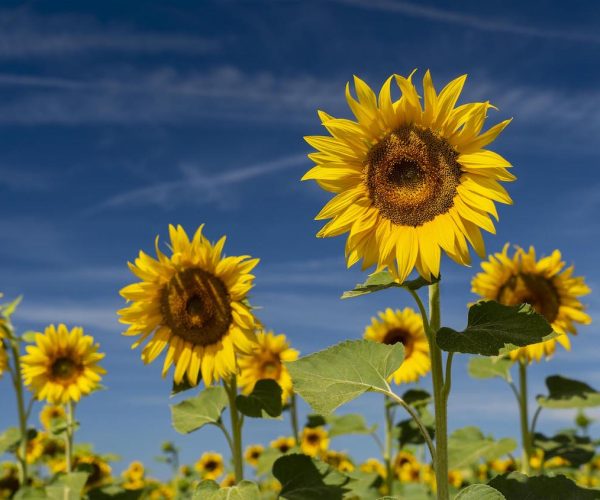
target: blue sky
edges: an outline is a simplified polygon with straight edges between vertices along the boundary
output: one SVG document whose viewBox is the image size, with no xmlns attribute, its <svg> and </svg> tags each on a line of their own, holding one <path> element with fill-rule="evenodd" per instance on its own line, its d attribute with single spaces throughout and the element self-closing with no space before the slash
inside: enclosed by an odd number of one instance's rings
<svg viewBox="0 0 600 500">
<path fill-rule="evenodd" d="M 493 146 L 514 164 L 518 180 L 509 187 L 515 206 L 501 207 L 497 235 L 486 235 L 488 251 L 498 251 L 506 241 L 525 246 L 534 244 L 542 254 L 559 248 L 596 291 L 600 279 L 595 248 L 599 241 L 600 175 L 597 142 L 600 129 L 599 6 L 593 2 L 409 2 L 386 0 L 340 0 L 336 1 L 220 2 L 3 2 L 0 13 L 0 194 L 2 201 L 0 260 L 1 288 L 6 297 L 25 296 L 15 320 L 20 329 L 40 329 L 53 321 L 83 326 L 98 339 L 106 356 L 108 390 L 89 397 L 77 409 L 83 425 L 77 439 L 94 441 L 97 451 L 119 453 L 125 462 L 138 458 L 150 463 L 164 439 L 175 439 L 188 463 L 208 449 L 226 452 L 224 440 L 211 429 L 183 438 L 170 429 L 169 382 L 160 378 L 158 365 L 144 366 L 117 323 L 115 311 L 124 305 L 117 291 L 131 280 L 126 264 L 141 248 L 151 252 L 156 233 L 166 237 L 168 223 L 180 223 L 192 232 L 202 222 L 210 239 L 228 234 L 227 254 L 247 253 L 261 258 L 252 299 L 267 327 L 287 334 L 295 347 L 305 354 L 359 335 L 377 309 L 410 305 L 410 297 L 397 291 L 341 302 L 338 295 L 366 276 L 357 269 L 345 270 L 342 238 L 320 240 L 313 237 L 320 225 L 311 220 L 329 196 L 314 185 L 298 181 L 310 166 L 302 136 L 321 133 L 316 109 L 347 117 L 343 86 L 355 74 L 377 87 L 392 73 L 431 70 L 438 87 L 458 74 L 469 73 L 464 99 L 490 99 L 500 110 L 490 114 L 491 124 L 511 116 L 515 120 Z M 450 405 L 451 429 L 473 423 L 498 436 L 518 435 L 517 414 L 510 390 L 500 382 L 475 382 L 467 378 L 464 357 L 457 359 Z M 585 379 L 600 388 L 599 345 L 594 323 L 573 340 L 573 349 L 531 369 L 532 396 L 543 391 L 544 376 L 555 373 Z M 477 258 L 472 269 L 462 269 L 447 260 L 443 264 L 443 315 L 446 326 L 464 327 L 471 277 L 479 269 Z M 288 422 L 251 422 L 245 443 L 269 440 L 288 432 Z M 368 437 L 334 439 L 333 445 L 364 459 L 377 451 Z M 7 378 L 0 382 L 0 429 L 14 423 L 16 417 Z M 379 397 L 366 396 L 341 411 L 364 411 L 370 422 L 380 422 Z M 540 427 L 548 432 L 569 424 L 570 413 L 542 413 Z M 594 294 L 585 299 L 592 317 L 599 317 L 600 302 Z M 153 473 L 164 476 L 166 470 L 155 463 Z"/>
</svg>

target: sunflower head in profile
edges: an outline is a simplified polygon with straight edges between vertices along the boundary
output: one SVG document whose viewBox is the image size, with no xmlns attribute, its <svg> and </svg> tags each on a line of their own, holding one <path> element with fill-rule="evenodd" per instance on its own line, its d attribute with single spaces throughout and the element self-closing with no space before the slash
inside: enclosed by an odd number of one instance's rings
<svg viewBox="0 0 600 500">
<path fill-rule="evenodd" d="M 250 354 L 239 357 L 240 374 L 237 381 L 245 394 L 250 394 L 258 380 L 265 379 L 274 379 L 282 389 L 282 398 L 284 402 L 288 400 L 292 391 L 292 381 L 288 371 L 283 362 L 296 360 L 299 354 L 297 350 L 291 348 L 284 334 L 275 335 L 272 331 L 257 333 L 257 344 L 255 348 Z"/>
<path fill-rule="evenodd" d="M 246 449 L 244 453 L 244 457 L 247 463 L 255 468 L 258 464 L 258 461 L 264 450 L 263 446 L 259 444 L 255 444 L 253 445 L 249 445 Z"/>
<path fill-rule="evenodd" d="M 63 323 L 57 326 L 51 325 L 46 328 L 44 333 L 36 333 L 34 344 L 26 347 L 27 354 L 23 355 L 21 359 L 23 379 L 25 384 L 30 387 L 37 399 L 44 400 L 53 405 L 77 402 L 83 397 L 98 388 L 101 377 L 107 372 L 97 363 L 104 358 L 104 354 L 98 352 L 99 345 L 94 343 L 94 337 L 84 334 L 82 327 L 75 327 L 70 330 Z"/>
<path fill-rule="evenodd" d="M 318 456 L 327 451 L 329 444 L 329 436 L 327 431 L 322 427 L 305 427 L 302 432 L 300 445 L 301 447 L 301 451 L 306 455 L 313 457 Z"/>
<path fill-rule="evenodd" d="M 76 457 L 74 465 L 77 467 L 83 466 L 89 475 L 86 481 L 85 487 L 86 491 L 112 483 L 112 468 L 106 460 L 100 456 L 89 453 Z"/>
<path fill-rule="evenodd" d="M 396 384 L 415 382 L 420 377 L 426 375 L 432 366 L 429 354 L 429 345 L 424 330 L 421 316 L 408 307 L 403 310 L 393 310 L 389 308 L 379 313 L 379 317 L 373 317 L 371 323 L 364 332 L 363 338 L 390 345 L 400 342 L 404 345 L 404 359 L 401 365 L 391 376 Z"/>
<path fill-rule="evenodd" d="M 56 405 L 45 405 L 41 411 L 40 410 L 39 419 L 43 427 L 49 432 L 55 424 L 65 420 L 66 418 L 66 413 L 64 407 Z"/>
<path fill-rule="evenodd" d="M 363 259 L 363 267 L 388 268 L 400 283 L 415 269 L 427 280 L 439 276 L 441 249 L 462 266 L 470 262 L 468 242 L 483 259 L 485 252 L 481 231 L 495 232 L 490 215 L 497 218 L 494 201 L 508 204 L 513 202 L 498 181 L 511 181 L 515 177 L 506 170 L 511 165 L 498 154 L 484 148 L 494 140 L 511 120 L 506 120 L 482 132 L 488 110 L 494 107 L 488 102 L 474 102 L 455 107 L 466 79 L 466 75 L 451 81 L 437 94 L 428 70 L 423 79 L 423 103 L 410 76 L 392 75 L 383 85 L 378 95 L 363 81 L 355 77 L 356 100 L 351 94 L 349 83 L 346 88 L 346 98 L 356 120 L 340 119 L 319 111 L 321 122 L 330 135 L 305 137 L 306 141 L 318 151 L 309 155 L 316 165 L 302 179 L 314 179 L 321 188 L 335 194 L 317 216 L 316 220 L 331 219 L 318 233 L 318 237 L 330 237 L 347 233 L 346 256 L 348 267 Z M 390 94 L 393 80 L 399 86 L 401 98 L 394 100 Z"/>
<path fill-rule="evenodd" d="M 296 443 L 295 439 L 292 437 L 281 436 L 276 439 L 270 442 L 270 447 L 277 450 L 281 453 L 284 454 L 288 453 L 291 449 L 295 447 Z"/>
<path fill-rule="evenodd" d="M 142 360 L 146 363 L 152 362 L 168 347 L 163 367 L 163 377 L 174 364 L 174 382 L 180 383 L 186 378 L 190 384 L 197 385 L 200 375 L 206 385 L 237 372 L 236 353 L 250 353 L 255 344 L 254 330 L 257 322 L 246 299 L 255 277 L 250 273 L 259 261 L 245 256 L 222 256 L 225 236 L 213 245 L 203 235 L 201 225 L 190 240 L 182 227 L 169 226 L 171 255 L 167 256 L 160 251 L 156 240 L 156 259 L 142 252 L 129 269 L 142 281 L 126 286 L 120 294 L 132 304 L 119 311 L 121 323 L 130 325 L 124 334 L 139 337 L 132 347 L 136 347 L 149 337 L 142 353 Z"/>
<path fill-rule="evenodd" d="M 494 300 L 506 305 L 515 305 L 527 302 L 548 321 L 558 336 L 544 342 L 523 347 L 510 352 L 511 358 L 526 362 L 539 361 L 545 356 L 550 357 L 555 351 L 558 342 L 569 351 L 571 345 L 567 333 L 576 334 L 576 324 L 591 324 L 591 317 L 584 312 L 584 307 L 579 298 L 591 292 L 583 277 L 573 276 L 574 266 L 566 267 L 559 250 L 554 250 L 550 256 L 537 259 L 535 249 L 531 246 L 528 251 L 517 247 L 511 257 L 507 243 L 501 252 L 491 255 L 488 261 L 482 263 L 483 272 L 476 275 L 472 281 L 472 291 L 480 295 L 483 299 Z"/>
<path fill-rule="evenodd" d="M 194 467 L 202 479 L 215 480 L 223 474 L 224 470 L 224 462 L 221 454 L 214 452 L 205 452 L 195 464 Z"/>
</svg>

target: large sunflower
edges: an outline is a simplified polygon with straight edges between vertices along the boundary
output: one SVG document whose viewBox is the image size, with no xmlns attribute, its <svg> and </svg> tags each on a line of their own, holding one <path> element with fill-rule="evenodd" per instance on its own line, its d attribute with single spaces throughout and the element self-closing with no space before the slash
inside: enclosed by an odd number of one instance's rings
<svg viewBox="0 0 600 500">
<path fill-rule="evenodd" d="M 499 181 L 512 181 L 515 177 L 506 170 L 511 165 L 498 154 L 483 148 L 493 141 L 511 120 L 506 120 L 481 133 L 488 109 L 492 108 L 489 102 L 476 102 L 455 107 L 467 75 L 454 79 L 437 95 L 428 70 L 423 79 L 423 106 L 412 79 L 394 75 L 385 82 L 378 96 L 357 76 L 354 80 L 358 101 L 351 96 L 349 83 L 346 88 L 346 99 L 357 120 L 337 119 L 319 110 L 320 120 L 331 136 L 308 136 L 305 140 L 318 151 L 308 156 L 317 164 L 302 179 L 315 179 L 323 189 L 336 194 L 317 215 L 316 220 L 331 219 L 318 234 L 319 238 L 349 233 L 346 245 L 346 263 L 350 266 L 363 259 L 363 269 L 375 265 L 379 269 L 387 267 L 399 281 L 404 281 L 415 267 L 426 280 L 439 276 L 441 249 L 457 262 L 466 266 L 470 261 L 467 240 L 483 259 L 485 250 L 480 230 L 495 231 L 490 215 L 497 217 L 494 202 L 513 203 Z M 392 81 L 398 83 L 402 96 L 397 101 L 391 98 Z"/>
<path fill-rule="evenodd" d="M 428 373 L 431 367 L 431 362 L 429 354 L 429 345 L 423 327 L 421 316 L 408 307 L 403 310 L 393 310 L 389 308 L 379 314 L 379 318 L 373 316 L 371 324 L 364 331 L 364 338 L 370 340 L 390 345 L 401 342 L 405 349 L 403 362 L 392 376 L 396 384 L 413 382 Z"/>
<path fill-rule="evenodd" d="M 570 341 L 567 333 L 576 334 L 575 323 L 590 324 L 591 318 L 585 312 L 579 297 L 591 293 L 583 278 L 573 276 L 574 266 L 566 267 L 559 250 L 555 250 L 550 256 L 537 259 L 535 249 L 531 246 L 528 252 L 518 247 L 511 257 L 508 252 L 510 244 L 506 244 L 501 252 L 490 255 L 489 260 L 481 264 L 483 271 L 475 276 L 472 281 L 472 291 L 478 294 L 484 299 L 492 299 L 506 305 L 517 305 L 525 302 L 531 304 L 537 312 L 544 316 L 558 336 L 547 341 L 517 349 L 510 352 L 511 359 L 520 359 L 531 362 L 533 360 L 540 361 L 542 357 L 553 355 L 557 341 L 569 351 Z"/>
<path fill-rule="evenodd" d="M 87 395 L 98 387 L 102 375 L 107 372 L 97 363 L 104 358 L 104 354 L 98 352 L 99 345 L 94 343 L 94 337 L 84 334 L 82 327 L 75 327 L 70 330 L 63 323 L 57 326 L 51 325 L 46 328 L 44 333 L 35 333 L 35 344 L 26 346 L 27 354 L 22 356 L 22 371 L 24 382 L 34 393 L 37 399 L 46 401 L 51 404 L 65 404 L 71 401 L 78 402 L 82 396 Z"/>
<path fill-rule="evenodd" d="M 249 394 L 258 380 L 265 379 L 274 379 L 282 389 L 282 401 L 287 401 L 292 391 L 292 381 L 288 371 L 283 362 L 293 361 L 297 359 L 299 354 L 297 350 L 291 348 L 284 334 L 276 335 L 270 331 L 265 333 L 261 332 L 257 334 L 257 347 L 248 355 L 239 357 L 238 362 L 240 367 L 239 384 L 245 394 Z"/>
<path fill-rule="evenodd" d="M 191 385 L 197 385 L 200 374 L 206 385 L 237 372 L 236 353 L 250 353 L 255 344 L 256 320 L 246 300 L 247 295 L 253 285 L 254 276 L 250 273 L 260 260 L 243 256 L 222 257 L 225 236 L 213 245 L 202 234 L 203 225 L 199 227 L 191 241 L 182 227 L 169 225 L 171 257 L 160 252 L 156 239 L 157 260 L 142 252 L 129 269 L 143 281 L 124 287 L 120 294 L 133 304 L 119 311 L 121 322 L 130 325 L 124 335 L 141 336 L 132 346 L 137 346 L 150 337 L 142 353 L 142 360 L 146 363 L 153 362 L 168 345 L 163 368 L 164 377 L 171 366 L 175 365 L 174 382 L 181 383 L 185 376 Z"/>
</svg>

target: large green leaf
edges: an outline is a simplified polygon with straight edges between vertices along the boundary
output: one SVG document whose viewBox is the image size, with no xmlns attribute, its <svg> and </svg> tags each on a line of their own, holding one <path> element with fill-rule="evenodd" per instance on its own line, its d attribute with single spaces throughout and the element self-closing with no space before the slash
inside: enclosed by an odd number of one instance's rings
<svg viewBox="0 0 600 500">
<path fill-rule="evenodd" d="M 463 489 L 456 495 L 455 500 L 506 500 L 503 494 L 491 486 L 483 484 L 473 484 Z"/>
<path fill-rule="evenodd" d="M 375 425 L 368 427 L 364 415 L 358 414 L 335 415 L 333 414 L 327 417 L 326 421 L 329 425 L 329 436 L 332 437 L 349 434 L 370 434 L 374 432 L 377 426 Z"/>
<path fill-rule="evenodd" d="M 409 280 L 402 283 L 398 283 L 389 271 L 381 271 L 369 275 L 368 279 L 363 283 L 357 284 L 354 289 L 343 293 L 341 299 L 351 298 L 379 291 L 392 287 L 398 287 L 410 290 L 417 290 L 422 287 L 438 282 L 440 278 L 435 279 L 433 282 L 429 282 L 423 278 L 419 277 L 413 280 Z"/>
<path fill-rule="evenodd" d="M 240 395 L 236 396 L 236 404 L 240 412 L 247 416 L 255 418 L 272 418 L 279 417 L 282 412 L 282 390 L 275 380 L 267 379 L 263 379 L 257 381 L 252 391 L 248 396 Z"/>
<path fill-rule="evenodd" d="M 589 407 L 600 406 L 600 393 L 585 383 L 575 380 L 566 378 L 559 375 L 554 375 L 546 378 L 546 383 L 549 392 L 549 396 L 537 396 L 537 401 L 540 406 L 548 408 L 561 409 L 582 408 Z"/>
<path fill-rule="evenodd" d="M 425 440 L 419 428 L 416 423 L 412 418 L 408 418 L 399 422 L 396 426 L 398 441 L 401 449 L 408 444 L 424 444 Z M 421 420 L 428 432 L 430 437 L 434 440 L 435 432 L 434 417 L 425 406 L 419 408 L 418 412 Z"/>
<path fill-rule="evenodd" d="M 403 361 L 404 349 L 401 343 L 388 345 L 366 340 L 346 341 L 324 350 L 286 364 L 293 380 L 295 390 L 318 413 L 328 415 L 341 405 L 350 401 L 369 390 L 387 394 L 392 394 L 387 380 Z"/>
<path fill-rule="evenodd" d="M 12 498 L 12 500 L 48 500 L 49 498 L 46 493 L 44 489 L 40 488 L 32 487 L 25 487 L 18 490 Z"/>
<path fill-rule="evenodd" d="M 590 461 L 594 456 L 595 452 L 595 448 L 589 437 L 585 437 L 577 436 L 574 431 L 564 431 L 552 437 L 547 437 L 540 433 L 535 433 L 534 438 L 534 446 L 544 451 L 544 460 L 549 460 L 555 457 L 560 457 L 568 461 L 574 467 L 578 467 Z"/>
<path fill-rule="evenodd" d="M 571 480 L 562 475 L 551 477 L 541 475 L 532 477 L 516 472 L 512 472 L 507 474 L 499 475 L 493 478 L 488 484 L 502 493 L 507 500 L 595 500 L 600 499 L 600 491 L 587 489 L 579 487 Z"/>
<path fill-rule="evenodd" d="M 497 377 L 499 377 L 509 382 L 512 381 L 510 370 L 514 362 L 508 358 L 502 357 L 484 357 L 478 356 L 470 359 L 468 365 L 468 372 L 471 377 L 477 379 L 487 379 Z"/>
<path fill-rule="evenodd" d="M 88 494 L 89 500 L 138 500 L 144 492 L 144 490 L 128 490 L 113 484 L 91 490 Z"/>
<path fill-rule="evenodd" d="M 46 486 L 46 493 L 48 498 L 52 500 L 78 500 L 82 498 L 85 485 L 89 474 L 85 472 L 73 472 L 73 473 L 61 475 L 50 485 Z"/>
<path fill-rule="evenodd" d="M 216 482 L 211 480 L 206 480 L 199 483 L 191 500 L 261 500 L 260 492 L 257 484 L 249 481 L 242 481 L 238 484 L 232 487 L 220 488 Z"/>
<path fill-rule="evenodd" d="M 10 427 L 1 434 L 0 435 L 0 455 L 16 447 L 20 440 L 20 432 L 18 428 L 14 427 Z"/>
<path fill-rule="evenodd" d="M 538 343 L 551 336 L 555 335 L 547 321 L 528 304 L 522 304 L 518 306 L 506 306 L 494 301 L 486 301 L 474 304 L 469 308 L 467 328 L 462 333 L 447 327 L 443 327 L 436 333 L 436 341 L 440 348 L 449 352 L 456 352 L 489 356 L 496 356 L 522 346 Z"/>
<path fill-rule="evenodd" d="M 272 472 L 282 485 L 280 498 L 287 500 L 342 500 L 344 493 L 348 491 L 349 478 L 325 463 L 300 454 L 284 455 L 274 463 Z"/>
<path fill-rule="evenodd" d="M 449 467 L 453 469 L 458 469 L 470 466 L 476 463 L 481 459 L 487 461 L 491 461 L 515 450 L 518 444 L 512 439 L 506 438 L 495 440 L 490 436 L 485 436 L 477 427 L 469 426 L 455 431 L 449 436 L 448 443 L 448 453 Z"/>
<path fill-rule="evenodd" d="M 221 414 L 228 403 L 227 393 L 221 385 L 207 388 L 198 395 L 171 406 L 172 420 L 172 425 L 178 433 L 186 434 L 198 429 L 207 424 L 216 423 L 220 418 Z"/>
</svg>

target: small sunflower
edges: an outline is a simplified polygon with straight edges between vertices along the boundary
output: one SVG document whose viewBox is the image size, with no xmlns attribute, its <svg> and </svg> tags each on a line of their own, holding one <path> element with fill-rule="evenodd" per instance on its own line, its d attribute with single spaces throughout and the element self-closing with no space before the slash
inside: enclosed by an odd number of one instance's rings
<svg viewBox="0 0 600 500">
<path fill-rule="evenodd" d="M 151 363 L 168 347 L 163 367 L 164 377 L 171 366 L 175 365 L 174 382 L 181 383 L 185 376 L 192 385 L 197 385 L 200 374 L 206 385 L 237 372 L 236 353 L 250 353 L 255 343 L 254 332 L 257 322 L 246 299 L 255 279 L 251 272 L 259 260 L 246 256 L 222 257 L 225 236 L 213 245 L 203 235 L 201 225 L 191 240 L 182 227 L 170 225 L 169 229 L 172 253 L 170 257 L 160 251 L 156 240 L 157 260 L 142 252 L 129 269 L 143 281 L 124 287 L 120 294 L 132 304 L 119 311 L 121 323 L 130 325 L 124 335 L 141 337 L 133 344 L 134 348 L 150 337 L 142 353 L 144 363 Z"/>
<path fill-rule="evenodd" d="M 329 445 L 329 441 L 328 432 L 322 427 L 307 428 L 307 427 L 303 429 L 300 443 L 302 452 L 309 456 L 314 457 L 319 455 L 327 450 Z"/>
<path fill-rule="evenodd" d="M 66 419 L 66 412 L 62 406 L 52 405 L 45 405 L 41 411 L 39 415 L 39 419 L 43 426 L 47 431 L 50 431 L 55 423 Z"/>
<path fill-rule="evenodd" d="M 461 488 L 465 481 L 465 476 L 463 472 L 459 470 L 449 470 L 448 475 L 448 481 L 450 485 L 457 489 Z"/>
<path fill-rule="evenodd" d="M 277 439 L 270 442 L 270 448 L 276 449 L 280 451 L 280 453 L 285 454 L 295 447 L 296 443 L 295 439 L 292 437 L 279 436 Z"/>
<path fill-rule="evenodd" d="M 517 247 L 513 255 L 508 255 L 509 244 L 506 244 L 501 252 L 491 255 L 488 261 L 481 263 L 483 271 L 475 276 L 472 282 L 472 291 L 480 295 L 483 299 L 494 300 L 506 305 L 517 305 L 525 302 L 531 304 L 535 310 L 546 318 L 558 336 L 547 341 L 517 349 L 510 352 L 511 359 L 519 359 L 530 362 L 534 360 L 539 361 L 545 356 L 550 357 L 555 351 L 557 342 L 570 351 L 570 341 L 567 333 L 576 334 L 575 323 L 590 324 L 592 319 L 584 311 L 584 307 L 578 298 L 591 292 L 583 278 L 573 276 L 574 266 L 566 267 L 559 250 L 554 250 L 550 256 L 537 259 L 534 247 L 530 247 L 529 252 Z"/>
<path fill-rule="evenodd" d="M 202 479 L 215 480 L 223 474 L 224 470 L 224 465 L 223 458 L 219 453 L 211 452 L 205 452 L 195 464 L 194 466 L 196 470 L 200 475 Z"/>
<path fill-rule="evenodd" d="M 455 107 L 466 79 L 466 75 L 453 80 L 437 94 L 428 70 L 423 79 L 423 108 L 411 75 L 407 78 L 397 75 L 388 78 L 377 96 L 365 82 L 355 76 L 354 81 L 358 101 L 351 95 L 349 83 L 346 88 L 346 99 L 357 120 L 337 119 L 319 110 L 321 123 L 331 135 L 305 137 L 306 141 L 318 151 L 308 155 L 316 164 L 303 178 L 316 180 L 320 187 L 335 194 L 316 217 L 317 220 L 331 219 L 316 236 L 331 237 L 347 233 L 346 256 L 348 267 L 363 259 L 363 269 L 376 265 L 378 269 L 388 268 L 400 282 L 404 281 L 414 268 L 426 279 L 439 276 L 441 249 L 459 264 L 466 265 L 470 262 L 467 240 L 483 259 L 485 252 L 481 231 L 496 232 L 490 216 L 498 218 L 494 201 L 509 204 L 513 202 L 499 181 L 512 181 L 515 177 L 506 170 L 511 165 L 500 155 L 484 148 L 496 138 L 511 120 L 506 120 L 481 133 L 488 110 L 494 107 L 488 102 L 470 103 Z M 397 101 L 391 98 L 391 82 L 396 81 L 402 95 Z"/>
<path fill-rule="evenodd" d="M 145 478 L 145 468 L 142 462 L 138 461 L 134 461 L 129 464 L 127 469 L 123 471 L 122 476 L 124 480 L 122 484 L 122 487 L 128 490 L 139 490 L 144 488 L 146 483 Z"/>
<path fill-rule="evenodd" d="M 255 468 L 258 464 L 258 461 L 264 450 L 263 446 L 259 444 L 254 444 L 256 445 L 251 445 L 246 448 L 244 455 L 244 457 L 247 463 Z"/>
<path fill-rule="evenodd" d="M 45 433 L 39 432 L 32 439 L 27 440 L 26 453 L 26 461 L 29 465 L 39 461 L 43 455 L 44 451 L 44 442 L 48 436 Z"/>
<path fill-rule="evenodd" d="M 401 482 L 416 482 L 419 480 L 420 472 L 420 465 L 417 459 L 413 454 L 406 451 L 399 451 L 394 459 L 393 468 L 394 473 Z"/>
<path fill-rule="evenodd" d="M 220 483 L 220 487 L 223 488 L 232 487 L 236 485 L 236 481 L 235 474 L 230 472 L 224 478 Z"/>
<path fill-rule="evenodd" d="M 20 488 L 19 477 L 19 470 L 16 464 L 9 462 L 4 462 L 0 464 L 0 498 L 13 498 L 14 493 Z"/>
<path fill-rule="evenodd" d="M 112 469 L 108 462 L 98 455 L 90 454 L 86 454 L 75 459 L 75 468 L 83 465 L 85 469 L 89 474 L 85 484 L 86 491 L 112 483 Z"/>
<path fill-rule="evenodd" d="M 517 470 L 517 465 L 515 461 L 511 458 L 501 458 L 492 460 L 489 464 L 489 468 L 493 471 L 498 474 L 503 474 L 507 472 L 512 472 Z"/>
<path fill-rule="evenodd" d="M 380 477 L 385 478 L 387 474 L 385 466 L 379 460 L 375 458 L 369 458 L 363 463 L 359 467 L 360 471 L 367 473 L 377 473 Z"/>
<path fill-rule="evenodd" d="M 297 359 L 299 354 L 297 350 L 291 348 L 284 334 L 276 335 L 271 331 L 257 334 L 257 347 L 248 355 L 240 356 L 238 360 L 240 371 L 238 382 L 244 394 L 250 394 L 258 380 L 265 379 L 274 379 L 282 389 L 282 401 L 287 401 L 292 391 L 292 381 L 288 371 L 283 362 L 293 361 Z"/>
<path fill-rule="evenodd" d="M 94 343 L 94 338 L 89 335 L 84 335 L 83 328 L 75 327 L 69 331 L 63 323 L 57 326 L 51 325 L 46 328 L 44 333 L 36 333 L 35 338 L 35 345 L 30 345 L 26 347 L 27 354 L 22 356 L 22 370 L 24 383 L 31 387 L 37 399 L 45 399 L 51 404 L 65 404 L 71 401 L 78 402 L 82 396 L 87 395 L 97 388 L 102 376 L 106 371 L 97 364 L 105 355 L 97 352 L 100 345 Z"/>
<path fill-rule="evenodd" d="M 413 382 L 430 371 L 431 363 L 429 352 L 429 345 L 424 330 L 421 316 L 408 307 L 403 310 L 393 310 L 389 308 L 379 314 L 379 318 L 373 317 L 371 323 L 364 332 L 364 338 L 370 340 L 390 345 L 401 342 L 405 350 L 403 362 L 392 376 L 396 384 Z"/>
<path fill-rule="evenodd" d="M 322 459 L 325 462 L 341 472 L 351 472 L 355 470 L 355 466 L 350 459 L 347 454 L 338 451 L 328 450 L 323 454 Z"/>
</svg>

